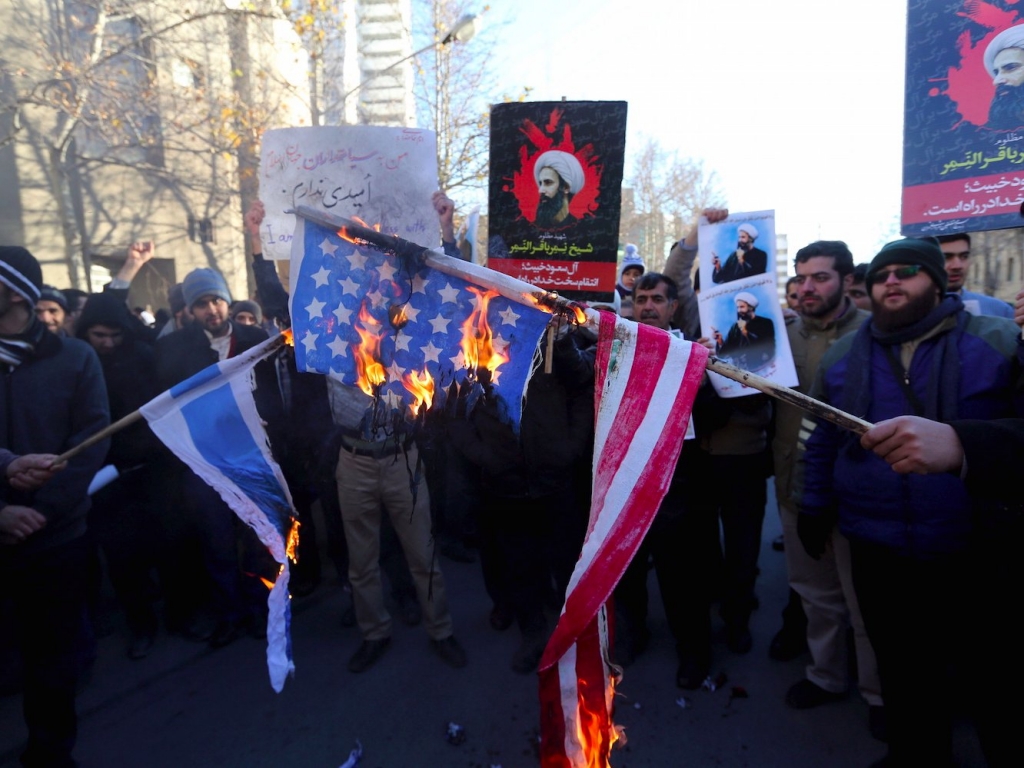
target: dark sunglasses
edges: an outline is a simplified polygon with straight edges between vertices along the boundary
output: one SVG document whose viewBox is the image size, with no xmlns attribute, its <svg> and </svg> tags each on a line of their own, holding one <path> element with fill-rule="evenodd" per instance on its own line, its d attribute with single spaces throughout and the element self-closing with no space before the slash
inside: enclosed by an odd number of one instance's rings
<svg viewBox="0 0 1024 768">
<path fill-rule="evenodd" d="M 874 283 L 887 281 L 890 274 L 895 276 L 899 280 L 905 280 L 916 276 L 922 269 L 922 265 L 910 265 L 889 270 L 880 269 L 872 275 L 872 282 Z"/>
</svg>

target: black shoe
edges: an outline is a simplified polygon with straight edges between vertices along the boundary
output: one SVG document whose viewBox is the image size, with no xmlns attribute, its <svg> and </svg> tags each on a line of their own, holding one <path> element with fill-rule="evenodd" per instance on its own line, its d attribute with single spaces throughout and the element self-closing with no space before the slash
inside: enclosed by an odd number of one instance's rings
<svg viewBox="0 0 1024 768">
<path fill-rule="evenodd" d="M 514 619 L 513 612 L 503 606 L 495 605 L 489 615 L 489 622 L 492 628 L 498 631 L 505 631 L 510 627 Z"/>
<path fill-rule="evenodd" d="M 422 613 L 418 601 L 415 597 L 407 597 L 399 602 L 399 613 L 402 620 L 407 626 L 416 626 L 420 624 L 422 619 Z"/>
<path fill-rule="evenodd" d="M 745 627 L 740 628 L 733 628 L 727 629 L 726 638 L 726 643 L 729 650 L 733 653 L 741 655 L 749 652 L 752 648 L 753 642 L 751 632 Z"/>
<path fill-rule="evenodd" d="M 133 636 L 127 647 L 127 655 L 130 660 L 139 660 L 144 659 L 148 655 L 154 644 L 155 640 L 155 635 L 151 633 L 138 633 Z"/>
<path fill-rule="evenodd" d="M 190 620 L 179 630 L 179 634 L 186 639 L 195 642 L 208 642 L 216 629 L 216 625 L 208 619 L 200 618 Z"/>
<path fill-rule="evenodd" d="M 510 665 L 512 670 L 518 674 L 530 674 L 537 669 L 547 643 L 547 632 L 539 634 L 532 633 L 524 637 L 519 647 L 514 654 Z"/>
<path fill-rule="evenodd" d="M 815 708 L 821 705 L 842 700 L 847 696 L 847 692 L 835 693 L 823 689 L 806 678 L 792 685 L 786 694 L 785 701 L 789 707 L 800 710 Z"/>
<path fill-rule="evenodd" d="M 881 742 L 887 742 L 887 725 L 884 706 L 880 705 L 869 705 L 869 729 L 872 737 Z"/>
<path fill-rule="evenodd" d="M 236 621 L 232 621 L 222 620 L 214 630 L 208 641 L 210 647 L 216 649 L 224 647 L 232 643 L 240 637 L 242 633 L 242 627 L 240 622 Z"/>
<path fill-rule="evenodd" d="M 705 680 L 708 678 L 710 669 L 708 664 L 699 662 L 695 659 L 691 658 L 682 658 L 677 670 L 676 683 L 679 688 L 686 690 L 695 690 L 700 688 Z"/>
<path fill-rule="evenodd" d="M 367 670 L 381 658 L 389 647 L 391 637 L 378 640 L 363 640 L 360 646 L 350 659 L 348 663 L 348 670 L 353 673 L 361 673 Z"/>
<path fill-rule="evenodd" d="M 467 656 L 465 650 L 453 635 L 439 640 L 431 639 L 430 644 L 434 652 L 449 666 L 457 669 L 467 666 Z"/>
<path fill-rule="evenodd" d="M 777 661 L 786 662 L 796 659 L 808 650 L 805 631 L 796 632 L 785 626 L 774 636 L 770 644 L 768 654 L 770 658 Z"/>
</svg>

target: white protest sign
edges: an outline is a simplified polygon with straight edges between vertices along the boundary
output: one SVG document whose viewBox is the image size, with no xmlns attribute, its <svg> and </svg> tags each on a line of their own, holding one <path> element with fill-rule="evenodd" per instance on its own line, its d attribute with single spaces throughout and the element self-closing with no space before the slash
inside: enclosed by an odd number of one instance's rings
<svg viewBox="0 0 1024 768">
<path fill-rule="evenodd" d="M 778 294 L 776 263 L 776 239 L 774 210 L 731 215 L 721 223 L 709 224 L 702 218 L 699 226 L 700 268 L 701 291 L 698 302 L 703 335 L 715 341 L 715 355 L 726 362 L 785 386 L 796 386 L 798 381 Z M 710 378 L 717 393 L 725 398 L 756 394 L 757 390 L 711 372 Z"/>
<path fill-rule="evenodd" d="M 382 231 L 430 247 L 436 246 L 440 239 L 438 220 L 430 200 L 431 193 L 437 189 L 436 136 L 432 131 L 372 126 L 336 126 L 275 129 L 263 135 L 260 174 L 260 197 L 266 209 L 261 235 L 265 257 L 272 259 L 290 258 L 295 216 L 286 212 L 299 205 L 305 205 L 347 218 L 357 217 L 371 226 L 380 224 Z"/>
</svg>

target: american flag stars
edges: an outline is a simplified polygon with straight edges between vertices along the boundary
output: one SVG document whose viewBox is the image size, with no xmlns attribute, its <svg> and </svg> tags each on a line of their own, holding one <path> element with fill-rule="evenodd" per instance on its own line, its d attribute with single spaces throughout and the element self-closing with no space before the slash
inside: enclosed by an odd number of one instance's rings
<svg viewBox="0 0 1024 768">
<path fill-rule="evenodd" d="M 403 264 L 396 256 L 345 241 L 331 231 L 305 220 L 301 229 L 304 247 L 292 294 L 292 315 L 299 369 L 330 374 L 355 387 L 357 376 L 354 349 L 360 342 L 357 326 L 379 338 L 379 360 L 388 376 L 380 391 L 381 400 L 392 407 L 407 410 L 413 399 L 402 384 L 402 376 L 426 370 L 441 388 L 466 376 L 466 357 L 461 348 L 464 324 L 480 305 L 480 289 L 458 278 L 437 272 L 428 267 Z M 504 397 L 517 424 L 521 400 L 537 343 L 549 317 L 546 313 L 496 297 L 490 303 L 487 317 L 496 349 L 510 358 L 493 377 L 498 395 Z"/>
</svg>

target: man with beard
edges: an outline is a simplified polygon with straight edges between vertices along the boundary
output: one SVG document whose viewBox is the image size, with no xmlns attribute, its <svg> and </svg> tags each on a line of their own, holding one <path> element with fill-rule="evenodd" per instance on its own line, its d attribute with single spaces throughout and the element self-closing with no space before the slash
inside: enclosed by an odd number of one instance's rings
<svg viewBox="0 0 1024 768">
<path fill-rule="evenodd" d="M 759 234 L 757 229 L 752 224 L 744 223 L 738 227 L 738 239 L 736 251 L 729 256 L 723 266 L 717 254 L 712 251 L 712 279 L 716 284 L 729 282 L 746 277 L 765 273 L 767 266 L 767 253 L 753 245 Z"/>
<path fill-rule="evenodd" d="M 1007 536 L 1019 523 L 1019 515 L 989 498 L 972 496 L 964 480 L 966 470 L 926 475 L 900 474 L 860 443 L 860 436 L 829 423 L 805 419 L 800 433 L 806 437 L 797 531 L 806 552 L 812 558 L 822 557 L 836 521 L 849 542 L 853 583 L 870 641 L 876 653 L 886 711 L 889 753 L 882 765 L 953 765 L 952 734 L 953 687 L 949 667 L 971 685 L 980 734 L 990 765 L 1009 764 L 1009 751 L 996 746 L 1008 719 L 997 711 L 1003 679 L 980 663 L 1006 626 L 1007 605 L 1016 604 L 1018 583 L 1000 574 Z M 967 314 L 958 295 L 947 295 L 943 253 L 934 239 L 908 239 L 887 243 L 870 264 L 866 280 L 872 297 L 873 319 L 835 343 L 824 356 L 811 395 L 874 423 L 906 414 L 944 423 L 1019 417 L 1023 409 L 1015 397 L 1020 379 L 1018 328 L 1007 319 Z M 977 631 L 980 626 L 997 627 L 999 631 Z"/>
<path fill-rule="evenodd" d="M 573 154 L 557 150 L 549 150 L 538 157 L 534 167 L 535 180 L 538 185 L 540 197 L 535 219 L 536 226 L 542 229 L 564 228 L 576 222 L 576 218 L 570 214 L 568 207 L 574 195 L 582 189 L 585 183 L 585 175 L 581 164 Z"/>
<path fill-rule="evenodd" d="M 259 580 L 260 574 L 274 579 L 276 568 L 250 528 L 236 522 L 234 514 L 215 491 L 184 465 L 180 463 L 181 485 L 187 502 L 194 515 L 190 521 L 199 536 L 207 571 L 213 582 L 215 629 L 194 625 L 184 630 L 196 639 L 206 636 L 213 648 L 222 647 L 234 641 L 245 627 L 256 636 L 264 635 L 266 589 Z M 194 318 L 193 323 L 157 340 L 156 366 L 159 389 L 168 389 L 213 364 L 234 357 L 266 340 L 268 336 L 262 328 L 232 323 L 229 318 L 230 293 L 222 275 L 212 269 L 200 268 L 188 273 L 182 284 L 184 303 Z M 271 444 L 279 451 L 282 444 L 283 408 L 276 373 L 271 362 L 264 360 L 254 368 L 256 406 L 266 425 Z M 239 564 L 236 530 L 242 540 L 245 559 L 244 576 Z"/>
<path fill-rule="evenodd" d="M 986 48 L 984 59 L 986 70 L 993 79 L 996 92 L 990 107 L 988 120 L 986 127 L 996 130 L 1010 130 L 1024 126 L 1024 91 L 1020 87 L 1024 81 L 1024 24 L 1008 28 L 995 37 Z"/>
<path fill-rule="evenodd" d="M 835 527 L 831 530 L 825 552 L 816 560 L 806 555 L 797 535 L 797 506 L 791 495 L 802 410 L 781 401 L 776 404 L 776 426 L 773 444 L 777 499 L 782 523 L 789 585 L 798 598 L 783 611 L 783 626 L 771 643 L 769 655 L 776 660 L 792 660 L 808 649 L 812 658 L 804 678 L 790 687 L 785 702 L 794 709 L 807 709 L 845 698 L 848 687 L 847 628 L 853 626 L 859 690 L 869 705 L 870 730 L 877 738 L 884 735 L 884 722 L 876 662 L 858 608 L 850 574 L 849 542 Z M 796 253 L 794 285 L 800 316 L 786 328 L 799 380 L 798 391 L 809 392 L 822 357 L 836 340 L 857 330 L 871 315 L 857 308 L 846 294 L 853 280 L 854 267 L 852 253 L 843 241 L 816 241 Z"/>
<path fill-rule="evenodd" d="M 770 319 L 755 316 L 759 301 L 751 292 L 743 291 L 735 296 L 737 320 L 724 339 L 717 329 L 712 329 L 718 355 L 733 362 L 736 366 L 753 371 L 762 368 L 774 359 L 775 351 L 775 335 L 774 324 Z"/>
</svg>

